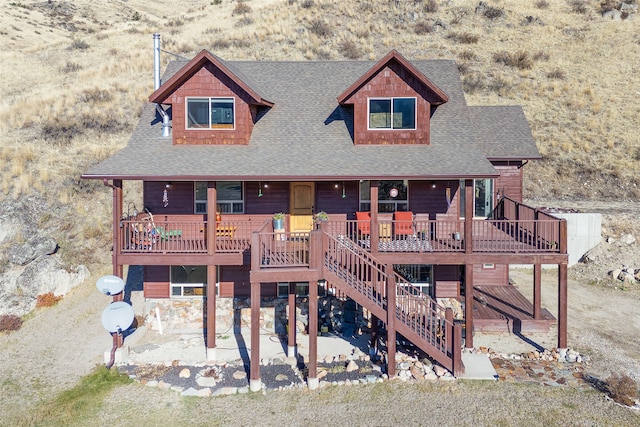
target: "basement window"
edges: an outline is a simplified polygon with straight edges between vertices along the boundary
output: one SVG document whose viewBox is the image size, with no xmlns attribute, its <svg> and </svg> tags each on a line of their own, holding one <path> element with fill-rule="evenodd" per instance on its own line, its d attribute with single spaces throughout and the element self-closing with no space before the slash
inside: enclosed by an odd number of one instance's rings
<svg viewBox="0 0 640 427">
<path fill-rule="evenodd" d="M 233 130 L 235 125 L 234 104 L 234 98 L 186 98 L 186 119 L 187 129 L 226 129 Z"/>
<path fill-rule="evenodd" d="M 207 266 L 200 266 L 181 265 L 177 266 L 171 266 L 170 270 L 171 284 L 171 298 L 190 297 L 202 297 L 206 288 L 207 278 Z"/>
</svg>

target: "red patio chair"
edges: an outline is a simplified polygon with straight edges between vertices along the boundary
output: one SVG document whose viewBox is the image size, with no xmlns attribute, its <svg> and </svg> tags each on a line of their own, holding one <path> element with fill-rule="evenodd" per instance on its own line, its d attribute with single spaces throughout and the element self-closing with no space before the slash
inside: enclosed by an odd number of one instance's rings
<svg viewBox="0 0 640 427">
<path fill-rule="evenodd" d="M 415 235 L 415 230 L 413 220 L 413 213 L 410 211 L 406 212 L 394 212 L 395 228 L 395 236 L 411 236 Z"/>
<path fill-rule="evenodd" d="M 370 212 L 356 212 L 357 227 L 360 235 L 370 235 L 370 225 L 371 217 Z"/>
</svg>

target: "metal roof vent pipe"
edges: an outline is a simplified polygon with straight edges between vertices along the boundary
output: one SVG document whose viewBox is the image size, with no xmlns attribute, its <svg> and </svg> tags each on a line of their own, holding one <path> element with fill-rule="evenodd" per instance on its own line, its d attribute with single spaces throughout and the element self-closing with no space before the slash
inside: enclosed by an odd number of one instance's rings
<svg viewBox="0 0 640 427">
<path fill-rule="evenodd" d="M 154 92 L 161 86 L 160 69 L 160 33 L 154 33 L 153 36 L 154 64 Z M 156 104 L 156 109 L 162 118 L 162 137 L 169 137 L 171 134 L 171 127 L 169 114 L 165 111 L 160 104 Z"/>
</svg>

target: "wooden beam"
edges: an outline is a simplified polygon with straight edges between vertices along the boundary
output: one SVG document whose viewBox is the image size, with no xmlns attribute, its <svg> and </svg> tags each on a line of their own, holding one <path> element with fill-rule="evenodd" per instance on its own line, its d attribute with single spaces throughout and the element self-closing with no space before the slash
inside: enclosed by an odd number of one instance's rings
<svg viewBox="0 0 640 427">
<path fill-rule="evenodd" d="M 122 230 L 120 227 L 120 222 L 122 217 L 123 205 L 123 197 L 122 180 L 113 180 L 112 189 L 112 198 L 113 210 L 112 219 L 113 241 L 114 242 L 112 256 L 113 275 L 123 278 L 123 262 L 119 259 L 121 252 Z"/>
<path fill-rule="evenodd" d="M 216 347 L 216 294 L 217 272 L 217 267 L 214 265 L 208 265 L 207 268 L 206 302 L 206 349 L 212 349 Z"/>
<path fill-rule="evenodd" d="M 560 264 L 558 267 L 558 348 L 565 349 L 567 348 L 567 301 L 568 297 L 567 274 L 567 264 Z"/>
<path fill-rule="evenodd" d="M 380 261 L 386 264 L 390 263 L 395 264 L 434 264 L 463 265 L 468 263 L 479 264 L 485 263 L 504 264 L 533 264 L 537 263 L 546 264 L 559 264 L 568 262 L 568 254 L 538 253 L 501 253 L 481 252 L 469 254 L 462 252 L 437 252 L 419 253 L 403 252 L 393 253 L 379 252 L 375 257 Z"/>
<path fill-rule="evenodd" d="M 393 265 L 389 264 L 386 268 L 387 268 L 387 320 L 387 372 L 389 378 L 394 378 L 396 375 L 396 327 L 395 323 L 396 317 L 396 284 L 395 277 L 393 273 Z"/>
<path fill-rule="evenodd" d="M 296 294 L 295 283 L 291 282 L 289 283 L 288 298 L 288 348 L 287 357 L 294 357 L 296 349 L 296 337 L 297 333 L 296 328 Z M 311 281 L 310 284 L 311 287 Z"/>
<path fill-rule="evenodd" d="M 376 254 L 378 253 L 379 234 L 378 219 L 378 195 L 379 197 L 378 181 L 372 180 L 370 183 L 370 249 L 371 253 Z"/>
<path fill-rule="evenodd" d="M 308 387 L 311 389 L 317 388 L 318 384 L 317 368 L 318 348 L 317 340 L 318 330 L 318 282 L 309 282 L 309 304 L 308 302 L 309 317 L 308 321 L 309 347 Z"/>
<path fill-rule="evenodd" d="M 473 264 L 466 264 L 465 267 L 465 329 L 466 333 L 465 340 L 465 348 L 471 348 L 474 346 L 473 341 L 473 303 L 474 299 L 473 284 Z"/>
<path fill-rule="evenodd" d="M 465 182 L 465 217 L 464 222 L 465 226 L 464 231 L 464 245 L 465 251 L 468 255 L 473 252 L 473 208 L 475 203 L 474 180 L 468 178 Z"/>
<path fill-rule="evenodd" d="M 535 265 L 534 263 L 533 276 L 534 281 L 533 286 L 533 307 L 534 311 L 533 316 L 535 320 L 541 320 L 541 264 L 537 263 Z"/>
<path fill-rule="evenodd" d="M 259 349 L 260 345 L 260 284 L 259 282 L 251 282 L 251 295 L 250 299 L 251 303 L 251 331 L 250 370 L 250 387 L 251 391 L 260 391 L 261 387 L 260 372 L 260 353 Z"/>
<path fill-rule="evenodd" d="M 209 181 L 207 184 L 207 228 L 209 231 L 206 238 L 207 242 L 207 251 L 209 255 L 213 255 L 215 253 L 216 243 L 215 241 L 217 232 L 213 232 L 217 227 L 216 221 L 217 203 L 217 192 L 214 181 Z"/>
</svg>

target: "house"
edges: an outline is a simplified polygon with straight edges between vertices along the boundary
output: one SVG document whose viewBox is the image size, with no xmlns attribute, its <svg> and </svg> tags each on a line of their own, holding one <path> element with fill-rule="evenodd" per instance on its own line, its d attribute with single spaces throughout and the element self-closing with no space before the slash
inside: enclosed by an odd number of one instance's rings
<svg viewBox="0 0 640 427">
<path fill-rule="evenodd" d="M 225 61 L 204 49 L 192 59 L 171 61 L 160 83 L 159 36 L 155 34 L 156 86 L 127 147 L 89 169 L 82 178 L 103 180 L 113 190 L 113 274 L 122 277 L 124 265 L 143 265 L 145 298 L 206 297 L 206 348 L 215 349 L 216 298 L 251 297 L 251 389 L 260 388 L 259 341 L 261 298 L 288 295 L 289 313 L 295 313 L 296 295 L 308 296 L 310 353 L 308 386 L 317 386 L 318 292 L 329 292 L 354 301 L 369 313 L 374 334 L 379 323 L 386 327 L 388 359 L 394 361 L 396 334 L 400 334 L 456 374 L 464 370 L 461 359 L 463 326 L 465 347 L 473 347 L 473 332 L 510 327 L 524 331 L 546 331 L 556 319 L 540 306 L 541 264 L 558 264 L 558 348 L 567 348 L 567 279 L 566 222 L 521 203 L 524 170 L 528 161 L 540 158 L 521 106 L 467 106 L 455 62 L 448 60 L 409 61 L 394 49 L 378 61 Z M 508 282 L 509 264 L 533 264 L 533 306 Z M 145 215 L 123 209 L 123 187 L 127 181 L 143 181 Z M 289 317 L 288 349 L 296 348 L 295 317 Z M 446 302 L 458 302 L 463 309 L 456 318 Z M 283 213 L 281 222 L 272 221 L 273 213 Z M 395 375 L 395 363 L 388 363 L 389 376 Z"/>
</svg>

